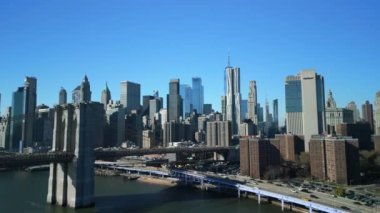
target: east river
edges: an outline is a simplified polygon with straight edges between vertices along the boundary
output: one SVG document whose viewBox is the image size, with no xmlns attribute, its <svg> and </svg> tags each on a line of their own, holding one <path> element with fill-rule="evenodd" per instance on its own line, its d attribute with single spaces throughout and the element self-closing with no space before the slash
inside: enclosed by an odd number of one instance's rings
<svg viewBox="0 0 380 213">
<path fill-rule="evenodd" d="M 258 205 L 255 200 L 233 197 L 216 193 L 203 191 L 186 187 L 173 187 L 143 183 L 136 181 L 128 181 L 121 177 L 101 177 L 97 176 L 95 179 L 95 206 L 91 208 L 81 209 L 76 210 L 64 207 L 60 207 L 52 205 L 46 203 L 46 198 L 48 187 L 48 171 L 32 172 L 16 171 L 18 172 L 0 172 L 0 212 L 8 213 L 13 212 L 21 213 L 24 212 L 38 213 L 45 212 L 64 213 L 109 212 L 150 212 L 155 213 L 160 212 L 201 213 L 203 212 L 214 213 L 212 212 L 223 213 L 248 212 L 253 213 L 272 213 L 281 212 L 280 207 L 275 206 L 268 204 Z"/>
</svg>

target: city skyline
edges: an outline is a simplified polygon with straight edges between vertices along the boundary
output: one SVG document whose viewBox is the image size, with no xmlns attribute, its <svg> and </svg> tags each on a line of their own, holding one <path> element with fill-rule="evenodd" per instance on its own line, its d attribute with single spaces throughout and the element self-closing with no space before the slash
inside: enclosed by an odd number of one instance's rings
<svg viewBox="0 0 380 213">
<path fill-rule="evenodd" d="M 284 81 L 286 76 L 311 68 L 325 77 L 325 90 L 333 90 L 338 107 L 345 107 L 352 99 L 359 107 L 367 100 L 374 103 L 376 93 L 379 89 L 375 84 L 380 75 L 377 71 L 380 46 L 377 41 L 379 37 L 377 11 L 379 3 L 370 1 L 365 4 L 343 1 L 338 2 L 336 7 L 331 8 L 328 3 L 295 1 L 293 5 L 277 5 L 272 3 L 220 2 L 172 4 L 167 0 L 155 7 L 142 3 L 104 4 L 68 3 L 73 9 L 62 12 L 58 3 L 45 3 L 41 5 L 13 3 L 0 5 L 1 28 L 0 69 L 8 75 L 1 80 L 1 113 L 5 112 L 5 108 L 11 105 L 12 94 L 22 82 L 25 76 L 34 76 L 38 79 L 37 94 L 37 103 L 52 106 L 57 103 L 58 95 L 61 85 L 66 89 L 69 95 L 86 73 L 91 83 L 92 99 L 99 102 L 104 83 L 108 82 L 112 97 L 119 97 L 119 86 L 121 81 L 131 81 L 141 84 L 141 95 L 151 95 L 154 89 L 159 89 L 162 96 L 168 93 L 167 83 L 174 78 L 180 78 L 181 83 L 190 85 L 192 77 L 198 76 L 202 78 L 205 94 L 205 103 L 212 103 L 215 110 L 220 111 L 220 98 L 224 93 L 223 79 L 224 69 L 227 63 L 227 51 L 231 48 L 231 66 L 241 67 L 241 89 L 242 99 L 247 100 L 250 80 L 256 80 L 258 91 L 258 101 L 263 107 L 266 96 L 270 100 L 279 99 L 279 124 L 283 125 L 285 114 L 285 96 Z M 235 16 L 225 17 L 225 13 L 230 10 L 235 11 Z M 101 21 L 97 16 L 100 11 L 104 16 Z M 276 13 L 275 17 L 270 15 Z"/>
</svg>

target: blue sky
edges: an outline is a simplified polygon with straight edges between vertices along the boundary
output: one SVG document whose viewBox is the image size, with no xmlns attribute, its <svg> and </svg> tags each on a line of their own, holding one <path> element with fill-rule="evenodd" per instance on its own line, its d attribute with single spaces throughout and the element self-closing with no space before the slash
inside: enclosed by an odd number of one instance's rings
<svg viewBox="0 0 380 213">
<path fill-rule="evenodd" d="M 142 94 L 151 94 L 154 89 L 159 89 L 160 95 L 166 97 L 169 79 L 180 78 L 182 83 L 191 83 L 191 77 L 198 76 L 202 78 L 205 90 L 205 103 L 211 103 L 219 111 L 220 97 L 223 93 L 224 68 L 227 63 L 227 51 L 231 48 L 231 65 L 241 67 L 241 87 L 243 98 L 247 97 L 249 80 L 257 80 L 259 100 L 263 105 L 266 97 L 270 100 L 279 98 L 280 117 L 284 118 L 284 80 L 287 75 L 294 75 L 303 69 L 313 68 L 325 77 L 325 90 L 332 89 L 338 106 L 344 106 L 353 99 L 359 106 L 367 99 L 373 102 L 375 94 L 380 88 L 379 82 L 380 74 L 380 1 L 374 0 L 359 1 L 343 0 L 299 0 L 257 1 L 221 0 L 213 1 L 193 0 L 189 1 L 167 0 L 158 1 L 154 0 L 118 1 L 114 0 L 50 1 L 43 0 L 39 1 L 0 0 L 0 91 L 2 95 L 1 110 L 11 104 L 11 94 L 17 87 L 22 85 L 24 76 L 36 76 L 38 80 L 38 104 L 44 103 L 51 106 L 57 102 L 59 87 L 64 86 L 69 92 L 80 83 L 86 72 L 89 78 L 94 100 L 100 100 L 100 94 L 107 80 L 114 100 L 118 100 L 120 83 L 124 79 L 142 84 Z"/>
</svg>

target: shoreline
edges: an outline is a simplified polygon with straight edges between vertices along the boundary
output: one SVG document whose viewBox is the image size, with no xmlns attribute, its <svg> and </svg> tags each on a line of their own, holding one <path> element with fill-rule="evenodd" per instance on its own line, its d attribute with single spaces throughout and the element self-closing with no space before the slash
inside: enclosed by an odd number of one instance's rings
<svg viewBox="0 0 380 213">
<path fill-rule="evenodd" d="M 248 199 L 252 200 L 257 202 L 258 200 L 256 196 L 252 195 L 246 195 L 242 194 L 240 198 L 237 197 L 237 192 L 229 190 L 218 190 L 216 186 L 210 185 L 202 188 L 202 186 L 189 184 L 187 185 L 182 182 L 178 179 L 165 177 L 165 178 L 153 176 L 145 175 L 138 175 L 138 179 L 129 181 L 137 181 L 141 183 L 157 185 L 169 187 L 178 187 L 176 186 L 187 187 L 208 192 L 228 195 L 237 199 Z M 294 205 L 290 206 L 287 202 L 284 207 L 284 211 L 298 212 L 302 213 L 310 211 L 308 210 Z M 99 176 L 117 176 L 125 178 L 124 176 L 117 172 L 110 170 L 101 170 Z M 273 205 L 279 207 L 281 210 L 281 202 L 274 200 L 269 200 L 262 198 L 260 205 Z"/>
</svg>

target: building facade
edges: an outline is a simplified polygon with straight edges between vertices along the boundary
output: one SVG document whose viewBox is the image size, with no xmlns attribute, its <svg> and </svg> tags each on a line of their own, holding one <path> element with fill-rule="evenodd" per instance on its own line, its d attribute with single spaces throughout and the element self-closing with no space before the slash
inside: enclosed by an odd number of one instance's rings
<svg viewBox="0 0 380 213">
<path fill-rule="evenodd" d="M 101 102 L 104 106 L 104 109 L 107 110 L 107 106 L 109 102 L 111 99 L 111 93 L 108 87 L 108 84 L 106 83 L 105 87 L 102 91 L 101 96 Z"/>
<path fill-rule="evenodd" d="M 59 93 L 59 99 L 58 104 L 60 105 L 67 104 L 67 92 L 62 86 Z"/>
<path fill-rule="evenodd" d="M 199 77 L 195 77 L 193 78 L 192 79 L 192 101 L 193 109 L 195 109 L 199 115 L 204 113 L 203 105 L 204 103 L 204 88 L 202 84 L 202 79 Z"/>
<path fill-rule="evenodd" d="M 374 129 L 374 124 L 373 109 L 373 105 L 367 100 L 362 106 L 362 115 L 363 121 L 369 123 L 369 124 L 371 128 L 372 133 Z"/>
<path fill-rule="evenodd" d="M 310 141 L 310 154 L 311 172 L 312 178 L 318 179 L 318 180 L 334 182 L 340 184 L 350 185 L 359 181 L 360 168 L 359 167 L 358 139 L 354 139 L 350 137 L 339 137 L 341 138 L 333 137 L 313 137 Z"/>
<path fill-rule="evenodd" d="M 128 113 L 133 110 L 140 110 L 141 105 L 141 88 L 140 84 L 132 82 L 127 81 L 123 81 L 120 85 L 120 102 L 127 111 L 127 113 Z"/>
<path fill-rule="evenodd" d="M 326 105 L 325 113 L 326 115 L 326 122 L 327 132 L 330 134 L 335 133 L 335 127 L 337 124 L 346 123 L 350 124 L 354 123 L 354 115 L 353 111 L 345 108 L 338 108 L 332 94 L 331 90 L 329 90 L 328 97 Z"/>
<path fill-rule="evenodd" d="M 325 132 L 325 112 L 324 108 L 325 104 L 324 89 L 324 80 L 323 76 L 319 75 L 313 70 L 304 70 L 296 76 L 290 76 L 286 77 L 285 84 L 286 117 L 287 127 L 287 131 L 290 133 L 305 136 L 305 151 L 308 152 L 309 148 L 308 143 L 312 135 L 319 134 Z"/>
<path fill-rule="evenodd" d="M 206 131 L 207 135 L 206 136 L 207 146 L 213 147 L 218 146 L 231 146 L 232 132 L 231 122 L 229 121 L 212 121 L 206 123 Z"/>
<path fill-rule="evenodd" d="M 180 80 L 178 79 L 172 79 L 169 84 L 169 93 L 167 96 L 167 119 L 170 123 L 170 121 L 174 121 L 179 122 L 180 120 L 180 116 L 182 116 L 183 105 L 183 101 L 179 90 Z"/>
<path fill-rule="evenodd" d="M 249 85 L 248 102 L 248 119 L 252 120 L 256 126 L 258 123 L 257 106 L 257 90 L 256 81 L 250 81 Z"/>
<path fill-rule="evenodd" d="M 376 93 L 375 99 L 374 114 L 374 118 L 375 134 L 379 135 L 380 133 L 380 91 Z"/>
<path fill-rule="evenodd" d="M 194 108 L 193 105 L 193 94 L 192 88 L 188 85 L 180 85 L 180 94 L 183 100 L 183 112 L 182 117 L 184 118 L 191 113 Z M 198 109 L 197 112 L 199 113 Z"/>
<path fill-rule="evenodd" d="M 346 109 L 352 110 L 353 112 L 354 123 L 360 122 L 361 120 L 360 112 L 358 108 L 357 107 L 356 103 L 353 101 L 352 101 L 348 103 L 346 107 Z"/>
<path fill-rule="evenodd" d="M 229 65 L 225 68 L 226 76 L 226 119 L 227 121 L 231 121 L 231 126 L 233 135 L 238 135 L 239 133 L 239 127 L 241 120 L 241 105 L 240 82 L 240 68 L 236 67 L 237 68 L 233 68 Z"/>
</svg>

